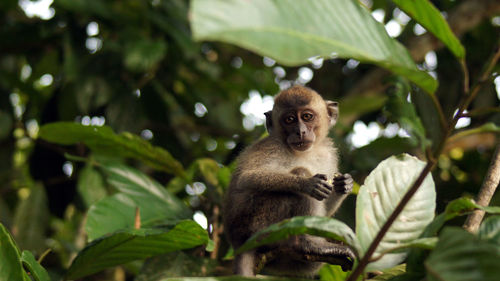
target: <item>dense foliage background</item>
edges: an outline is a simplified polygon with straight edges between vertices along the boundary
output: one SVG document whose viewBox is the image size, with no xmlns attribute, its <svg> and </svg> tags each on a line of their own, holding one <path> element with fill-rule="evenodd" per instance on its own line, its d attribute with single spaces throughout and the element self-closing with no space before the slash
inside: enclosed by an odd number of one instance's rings
<svg viewBox="0 0 500 281">
<path fill-rule="evenodd" d="M 442 134 L 441 128 L 432 127 L 433 120 L 426 120 L 428 105 L 424 91 L 374 65 L 347 58 L 312 59 L 310 64 L 284 67 L 272 59 L 226 43 L 193 40 L 190 24 L 189 2 L 181 0 L 123 1 L 54 0 L 47 15 L 38 16 L 30 13 L 30 0 L 2 0 L 0 8 L 0 221 L 12 235 L 20 249 L 30 250 L 37 258 L 44 254 L 42 263 L 53 280 L 61 279 L 77 254 L 87 242 L 107 233 L 102 227 L 123 220 L 123 227 L 133 224 L 136 217 L 165 222 L 194 217 L 208 229 L 212 250 L 207 252 L 204 246 L 145 260 L 138 256 L 136 261 L 89 276 L 86 280 L 154 280 L 169 276 L 205 276 L 230 274 L 230 261 L 223 258 L 230 249 L 222 234 L 220 205 L 235 158 L 242 149 L 264 134 L 263 112 L 269 109 L 271 95 L 295 83 L 307 85 L 328 99 L 340 101 L 340 120 L 331 135 L 339 149 L 342 171 L 351 173 L 360 185 L 378 163 L 389 156 L 405 152 L 425 158 L 425 140 L 432 142 Z M 467 134 L 448 142 L 433 174 L 437 189 L 437 212 L 441 213 L 450 201 L 464 195 L 475 196 L 482 183 L 498 140 L 500 120 L 500 80 L 486 82 L 468 110 L 469 116 L 460 120 L 459 132 L 491 123 L 491 127 L 480 134 Z M 405 45 L 416 63 L 440 81 L 435 95 L 447 117 L 452 116 L 464 88 L 462 67 L 452 52 L 389 1 L 360 1 L 390 30 L 390 35 Z M 472 82 L 476 81 L 498 44 L 500 22 L 498 1 L 443 1 L 431 1 L 444 14 L 466 50 L 465 62 Z M 426 130 L 423 135 L 406 133 L 399 128 L 405 127 L 394 111 L 399 109 L 390 86 L 406 87 Z M 100 209 L 94 206 L 100 199 L 119 194 L 113 199 L 132 207 L 116 217 L 104 217 L 117 209 Z M 129 187 L 122 187 L 130 182 L 149 187 L 156 194 L 166 186 L 163 205 Z M 353 226 L 355 195 L 351 195 L 337 217 Z M 176 207 L 175 215 L 155 217 L 154 212 L 171 212 L 164 202 Z M 204 244 L 206 241 L 187 243 L 185 249 Z M 131 194 L 144 201 L 137 203 L 122 194 Z M 500 205 L 500 197 L 497 193 L 490 205 Z M 42 127 L 47 124 L 61 121 L 61 127 Z M 451 224 L 461 225 L 463 218 L 456 218 Z M 145 215 L 148 205 L 158 207 Z M 100 213 L 102 221 L 88 221 L 89 217 L 98 218 Z M 140 206 L 141 214 L 136 216 L 134 206 Z M 196 224 L 179 226 L 196 230 Z"/>
</svg>

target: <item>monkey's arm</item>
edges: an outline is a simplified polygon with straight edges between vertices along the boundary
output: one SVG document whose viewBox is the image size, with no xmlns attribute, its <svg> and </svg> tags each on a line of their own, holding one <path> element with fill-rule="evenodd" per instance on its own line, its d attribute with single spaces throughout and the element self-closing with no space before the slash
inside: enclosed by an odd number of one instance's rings
<svg viewBox="0 0 500 281">
<path fill-rule="evenodd" d="M 322 200 L 329 197 L 333 190 L 333 186 L 327 182 L 326 176 L 320 174 L 310 177 L 306 177 L 288 173 L 271 172 L 259 169 L 260 170 L 249 170 L 241 172 L 238 176 L 237 185 L 239 189 L 248 190 L 253 190 L 257 192 L 269 192 L 274 191 L 303 193 L 309 195 L 318 200 Z"/>
</svg>

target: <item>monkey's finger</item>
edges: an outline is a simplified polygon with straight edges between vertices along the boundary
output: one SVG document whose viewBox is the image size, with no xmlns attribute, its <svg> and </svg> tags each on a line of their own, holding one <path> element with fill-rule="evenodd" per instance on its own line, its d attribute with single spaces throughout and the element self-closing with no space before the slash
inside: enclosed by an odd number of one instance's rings
<svg viewBox="0 0 500 281">
<path fill-rule="evenodd" d="M 313 176 L 316 178 L 318 178 L 325 181 L 327 180 L 327 176 L 324 174 L 317 174 Z"/>
<path fill-rule="evenodd" d="M 335 178 L 333 181 L 333 185 L 345 185 L 352 184 L 353 182 L 353 181 L 352 177 L 347 177 L 349 178 Z"/>
</svg>

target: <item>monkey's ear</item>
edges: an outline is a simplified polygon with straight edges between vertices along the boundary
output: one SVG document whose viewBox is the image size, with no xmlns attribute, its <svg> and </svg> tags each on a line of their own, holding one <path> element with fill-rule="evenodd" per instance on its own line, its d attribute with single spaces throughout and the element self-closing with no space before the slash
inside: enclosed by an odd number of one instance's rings
<svg viewBox="0 0 500 281">
<path fill-rule="evenodd" d="M 268 111 L 264 113 L 266 118 L 266 128 L 269 134 L 271 134 L 272 128 L 273 127 L 272 120 L 272 111 Z"/>
<path fill-rule="evenodd" d="M 328 100 L 326 101 L 327 107 L 327 111 L 329 116 L 330 122 L 330 127 L 336 124 L 339 115 L 339 111 L 338 102 L 332 101 L 328 101 Z"/>
</svg>

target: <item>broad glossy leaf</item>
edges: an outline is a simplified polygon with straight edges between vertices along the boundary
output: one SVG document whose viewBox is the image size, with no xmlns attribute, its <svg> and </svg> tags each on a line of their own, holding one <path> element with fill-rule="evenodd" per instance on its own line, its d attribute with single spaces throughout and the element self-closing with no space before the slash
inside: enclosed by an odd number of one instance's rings
<svg viewBox="0 0 500 281">
<path fill-rule="evenodd" d="M 0 222 L 0 280 L 4 281 L 13 280 L 23 280 L 23 273 L 24 273 L 20 259 L 20 254 L 18 249 L 14 241 L 4 226 Z"/>
<path fill-rule="evenodd" d="M 49 281 L 51 280 L 47 272 L 35 259 L 32 253 L 28 251 L 23 251 L 21 255 L 21 260 L 24 265 L 29 271 L 36 281 Z"/>
<path fill-rule="evenodd" d="M 85 126 L 81 124 L 69 122 L 57 122 L 44 125 L 40 130 L 40 137 L 47 141 L 65 145 L 70 145 L 82 142 L 95 152 L 105 154 L 133 158 L 142 161 L 147 164 L 156 169 L 180 176 L 184 176 L 184 171 L 182 165 L 177 160 L 173 158 L 169 152 L 162 148 L 152 145 L 148 142 L 137 136 L 129 133 L 115 134 L 111 128 L 107 126 Z"/>
<path fill-rule="evenodd" d="M 423 169 L 425 163 L 410 155 L 404 154 L 397 156 L 393 156 L 383 161 L 369 174 L 359 192 L 356 204 L 356 233 L 361 246 L 361 255 L 365 252 L 382 226 Z M 428 175 L 417 192 L 409 202 L 385 235 L 374 254 L 375 257 L 389 249 L 398 247 L 419 237 L 427 224 L 431 222 L 434 216 L 436 194 L 434 188 L 434 183 L 431 175 Z M 406 253 L 398 253 L 396 254 L 387 254 L 381 259 L 369 265 L 369 269 L 382 269 L 392 267 L 404 260 Z"/>
<path fill-rule="evenodd" d="M 396 73 L 405 76 L 428 92 L 433 93 L 437 86 L 437 81 L 426 73 L 418 70 L 405 48 L 387 34 L 383 25 L 375 21 L 367 10 L 359 5 L 357 1 L 345 0 L 331 0 L 297 1 L 287 0 L 277 1 L 259 0 L 249 1 L 227 0 L 196 0 L 191 2 L 191 26 L 195 40 L 216 40 L 234 44 L 253 51 L 261 55 L 270 57 L 285 65 L 294 66 L 308 63 L 310 58 L 318 56 L 328 58 L 334 57 L 353 58 L 362 62 L 376 64 Z"/>
<path fill-rule="evenodd" d="M 286 239 L 292 235 L 309 234 L 329 238 L 343 242 L 353 247 L 357 251 L 359 251 L 359 243 L 351 228 L 344 223 L 335 219 L 326 217 L 311 217 L 297 216 L 272 225 L 265 229 L 255 234 L 246 241 L 235 253 L 237 254 L 262 245 L 273 243 L 277 241 Z"/>
<path fill-rule="evenodd" d="M 448 24 L 439 11 L 429 0 L 393 0 L 394 3 L 402 10 L 442 41 L 447 47 L 457 58 L 465 58 L 465 50 L 458 39 L 451 30 Z"/>
<path fill-rule="evenodd" d="M 157 255 L 180 250 L 192 248 L 201 245 L 206 244 L 208 240 L 208 235 L 206 231 L 199 226 L 196 222 L 188 220 L 181 222 L 171 229 L 156 228 L 121 231 L 105 237 L 95 240 L 84 248 L 78 255 L 68 270 L 67 275 L 67 279 L 77 279 L 100 271 L 106 268 Z"/>
<path fill-rule="evenodd" d="M 493 281 L 497 280 L 500 275 L 500 268 L 499 264 L 500 258 L 500 253 L 486 241 L 480 239 L 460 228 L 454 227 L 448 227 L 443 230 L 439 238 L 439 242 L 431 253 L 429 257 L 425 262 L 425 266 L 427 270 L 427 280 L 432 281 L 467 281 L 472 280 Z"/>
<path fill-rule="evenodd" d="M 107 175 L 107 180 L 110 185 L 116 188 L 120 192 L 98 202 L 89 209 L 87 221 L 85 228 L 91 241 L 103 235 L 114 232 L 121 229 L 132 229 L 134 225 L 135 212 L 137 207 L 139 208 L 141 220 L 141 225 L 145 227 L 153 226 L 154 224 L 172 222 L 188 218 L 192 215 L 190 210 L 186 204 L 171 194 L 160 184 L 141 172 L 122 164 L 111 162 L 101 163 L 101 167 Z"/>
</svg>

